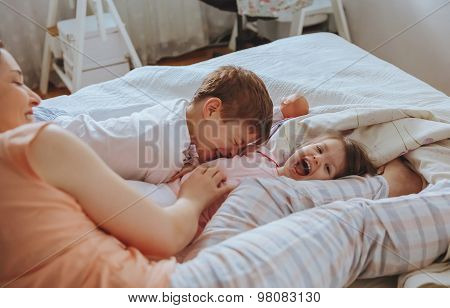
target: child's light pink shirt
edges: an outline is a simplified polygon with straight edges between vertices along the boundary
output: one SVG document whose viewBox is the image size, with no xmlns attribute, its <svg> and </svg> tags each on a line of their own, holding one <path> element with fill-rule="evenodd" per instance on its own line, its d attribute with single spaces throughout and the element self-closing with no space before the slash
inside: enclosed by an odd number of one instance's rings
<svg viewBox="0 0 450 308">
<path fill-rule="evenodd" d="M 277 163 L 267 155 L 259 151 L 255 152 L 244 156 L 235 156 L 232 158 L 220 158 L 206 163 L 210 166 L 217 166 L 226 175 L 227 183 L 234 184 L 239 184 L 240 180 L 251 178 L 272 177 L 278 177 L 277 167 Z M 167 183 L 177 196 L 181 186 L 189 177 L 192 173 L 192 172 L 186 174 L 180 179 Z"/>
<path fill-rule="evenodd" d="M 77 201 L 71 196 L 47 183 L 35 173 L 28 161 L 28 150 L 31 143 L 47 123 L 39 123 L 26 125 L 0 134 L 0 285 L 11 287 L 166 287 L 175 264 L 173 260 L 150 262 L 135 248 L 126 246 L 114 237 L 96 228 L 95 224 L 88 218 Z"/>
</svg>

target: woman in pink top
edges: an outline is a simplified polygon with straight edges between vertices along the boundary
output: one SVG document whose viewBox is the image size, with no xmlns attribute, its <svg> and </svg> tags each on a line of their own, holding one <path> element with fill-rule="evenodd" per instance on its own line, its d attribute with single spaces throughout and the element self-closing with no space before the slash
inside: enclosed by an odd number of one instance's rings
<svg viewBox="0 0 450 308">
<path fill-rule="evenodd" d="M 0 46 L 0 149 L 0 286 L 5 287 L 143 287 L 168 286 L 176 263 L 173 259 L 167 259 L 187 245 L 195 234 L 200 213 L 209 205 L 230 191 L 234 187 L 220 184 L 226 179 L 217 167 L 199 167 L 180 188 L 178 200 L 171 207 L 161 208 L 129 187 L 127 183 L 107 167 L 95 153 L 74 136 L 55 126 L 47 123 L 30 124 L 32 117 L 32 108 L 40 103 L 40 98 L 23 84 L 23 78 L 20 68 L 10 54 Z M 407 193 L 413 189 L 402 183 L 401 187 L 390 186 L 390 195 Z M 143 254 L 154 256 L 160 261 L 150 262 Z"/>
</svg>

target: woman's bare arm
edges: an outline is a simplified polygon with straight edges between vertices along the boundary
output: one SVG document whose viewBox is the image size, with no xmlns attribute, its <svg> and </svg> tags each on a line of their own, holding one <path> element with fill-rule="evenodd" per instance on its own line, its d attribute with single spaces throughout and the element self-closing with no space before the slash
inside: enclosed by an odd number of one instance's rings
<svg viewBox="0 0 450 308">
<path fill-rule="evenodd" d="M 195 171 L 190 182 L 182 187 L 179 198 L 173 206 L 166 208 L 160 208 L 157 204 L 142 196 L 126 184 L 124 180 L 107 167 L 105 163 L 86 145 L 74 135 L 54 125 L 48 125 L 36 138 L 31 145 L 29 153 L 29 161 L 35 171 L 48 183 L 66 192 L 77 199 L 89 217 L 98 225 L 127 244 L 136 247 L 146 254 L 161 257 L 171 256 L 186 246 L 192 239 L 197 229 L 198 218 L 202 210 L 216 199 L 230 191 L 232 187 L 219 184 L 224 180 L 223 175 L 215 168 L 201 168 Z"/>
</svg>

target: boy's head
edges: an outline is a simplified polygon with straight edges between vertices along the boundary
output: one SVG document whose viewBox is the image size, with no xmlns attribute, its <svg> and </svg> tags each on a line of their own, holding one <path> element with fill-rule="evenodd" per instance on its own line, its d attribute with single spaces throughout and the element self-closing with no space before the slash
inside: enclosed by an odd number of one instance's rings
<svg viewBox="0 0 450 308">
<path fill-rule="evenodd" d="M 187 111 L 188 124 L 192 140 L 196 146 L 201 161 L 206 161 L 221 157 L 231 157 L 239 153 L 247 144 L 255 142 L 259 144 L 267 140 L 272 122 L 273 110 L 273 103 L 263 82 L 255 73 L 240 67 L 230 66 L 223 66 L 208 74 L 195 94 L 192 102 Z"/>
<path fill-rule="evenodd" d="M 339 134 L 330 134 L 315 138 L 305 144 L 294 153 L 279 170 L 280 174 L 297 180 L 327 180 L 334 179 L 350 175 L 363 175 L 367 173 L 372 174 L 376 174 L 376 169 L 368 158 L 366 153 L 359 144 L 344 136 Z"/>
</svg>

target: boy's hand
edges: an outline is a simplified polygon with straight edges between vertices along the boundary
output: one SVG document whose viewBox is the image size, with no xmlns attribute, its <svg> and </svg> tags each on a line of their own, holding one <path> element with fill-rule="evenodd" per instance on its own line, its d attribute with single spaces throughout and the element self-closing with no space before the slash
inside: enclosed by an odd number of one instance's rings
<svg viewBox="0 0 450 308">
<path fill-rule="evenodd" d="M 302 96 L 298 94 L 293 94 L 284 99 L 281 104 L 280 109 L 285 119 L 298 117 L 301 116 L 308 114 L 309 110 L 309 105 L 305 97 Z"/>
<path fill-rule="evenodd" d="M 188 200 L 194 204 L 199 211 L 199 213 L 219 199 L 225 196 L 237 186 L 224 183 L 227 177 L 216 167 L 212 167 L 198 166 L 192 174 L 181 186 L 178 198 Z"/>
</svg>

